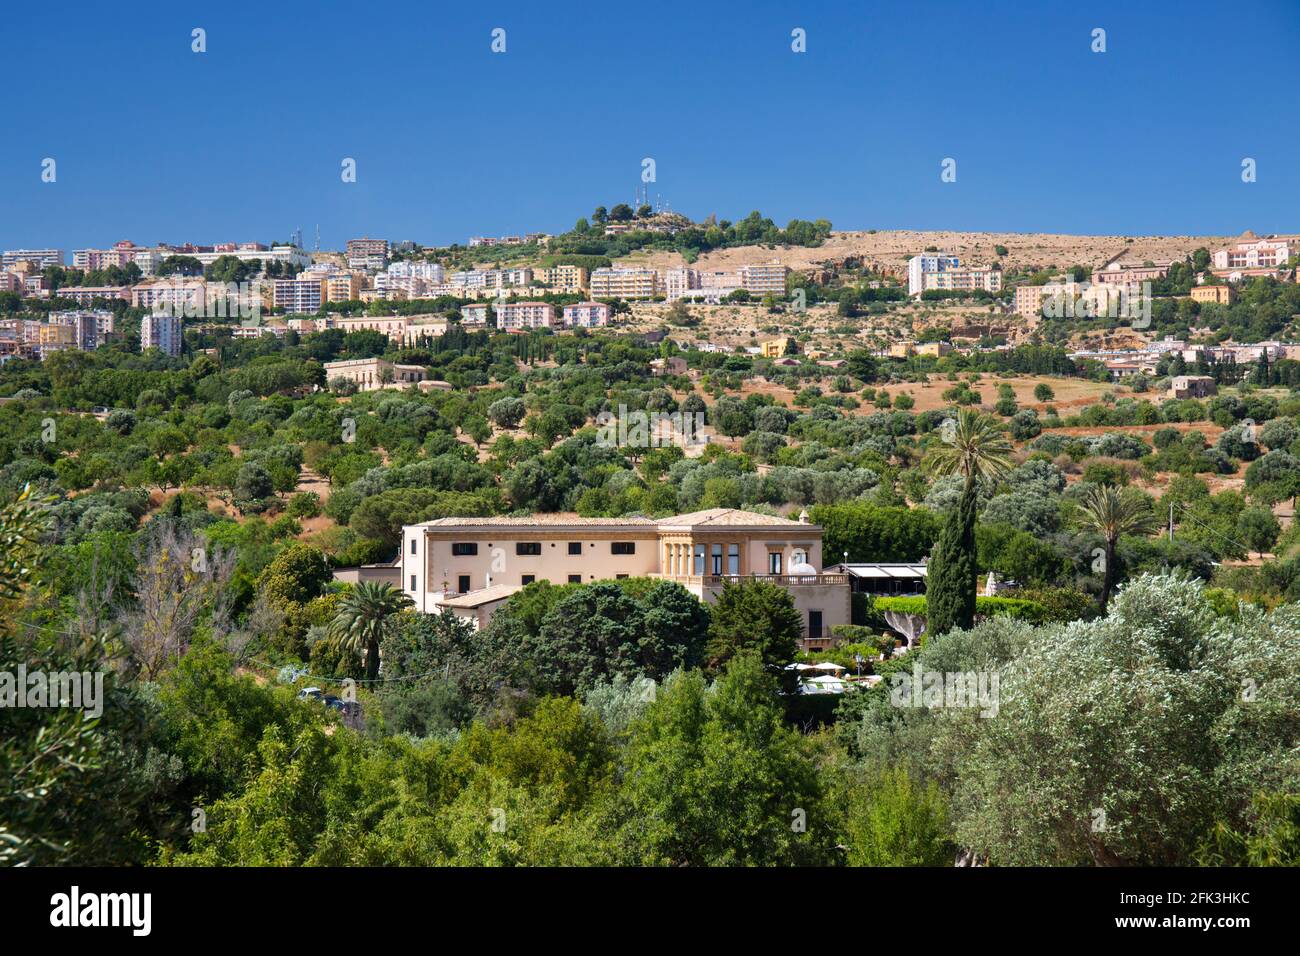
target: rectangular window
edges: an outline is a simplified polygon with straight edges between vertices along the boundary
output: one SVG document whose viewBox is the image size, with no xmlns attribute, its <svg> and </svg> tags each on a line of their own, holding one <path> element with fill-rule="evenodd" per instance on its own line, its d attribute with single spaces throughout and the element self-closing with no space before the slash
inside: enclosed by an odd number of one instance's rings
<svg viewBox="0 0 1300 956">
<path fill-rule="evenodd" d="M 710 573 L 714 575 L 719 575 L 723 573 L 723 549 L 721 544 L 713 544 L 711 547 L 711 569 Z"/>
<path fill-rule="evenodd" d="M 417 552 L 417 539 L 410 539 L 410 554 L 414 556 Z"/>
<path fill-rule="evenodd" d="M 413 592 L 417 591 L 416 575 L 412 574 L 410 577 L 410 585 L 409 590 Z"/>
<path fill-rule="evenodd" d="M 702 543 L 694 546 L 694 565 L 693 574 L 697 576 L 702 576 L 705 572 L 705 547 Z"/>
<path fill-rule="evenodd" d="M 461 593 L 466 593 L 471 590 L 471 575 L 458 575 L 458 591 Z"/>
<path fill-rule="evenodd" d="M 583 550 L 582 546 L 582 542 L 568 542 L 568 554 L 571 556 L 580 556 Z"/>
<path fill-rule="evenodd" d="M 516 554 L 519 556 L 539 556 L 541 553 L 541 542 L 516 542 Z"/>
<path fill-rule="evenodd" d="M 635 553 L 635 542 L 611 542 L 611 553 L 615 555 L 630 555 Z"/>
<path fill-rule="evenodd" d="M 582 578 L 581 574 L 569 574 L 567 577 L 568 583 L 575 584 L 582 584 Z"/>
<path fill-rule="evenodd" d="M 522 585 L 528 585 L 532 583 L 536 580 L 535 575 L 530 574 L 526 574 L 521 576 L 521 581 Z"/>
<path fill-rule="evenodd" d="M 478 544 L 471 542 L 453 542 L 451 548 L 451 552 L 453 556 L 474 556 L 478 554 Z"/>
<path fill-rule="evenodd" d="M 739 544 L 733 543 L 728 545 L 727 566 L 727 573 L 731 575 L 738 575 L 740 571 Z"/>
<path fill-rule="evenodd" d="M 616 579 L 624 579 L 628 578 L 628 574 L 616 574 Z"/>
<path fill-rule="evenodd" d="M 769 566 L 768 573 L 774 575 L 778 575 L 782 574 L 782 552 L 769 552 Z"/>
</svg>

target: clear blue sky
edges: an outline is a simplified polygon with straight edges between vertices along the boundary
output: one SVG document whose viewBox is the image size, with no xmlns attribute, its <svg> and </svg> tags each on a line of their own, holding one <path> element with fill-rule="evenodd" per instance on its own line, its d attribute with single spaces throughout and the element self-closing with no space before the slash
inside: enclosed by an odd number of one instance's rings
<svg viewBox="0 0 1300 956">
<path fill-rule="evenodd" d="M 686 215 L 737 218 L 756 208 L 783 224 L 790 218 L 829 218 L 838 229 L 907 228 L 1126 234 L 1210 234 L 1300 230 L 1300 0 L 1089 2 L 1081 0 L 830 2 L 495 3 L 371 2 L 90 5 L 79 0 L 50 7 L 26 2 L 7 7 L 0 77 L 8 94 L 0 143 L 0 247 L 100 247 L 126 237 L 138 243 L 280 240 L 300 225 L 309 247 L 319 222 L 323 249 L 363 234 L 440 245 L 473 235 L 564 230 L 597 205 L 631 200 L 644 156 L 657 160 L 656 191 Z M 489 51 L 492 28 L 507 29 L 507 53 Z M 207 30 L 208 53 L 192 54 L 190 30 Z M 1258 182 L 1241 183 L 1242 157 L 1258 161 Z M 342 158 L 357 159 L 358 182 L 340 182 Z M 957 183 L 939 182 L 943 158 L 957 159 Z M 42 158 L 57 159 L 57 183 L 40 182 Z M 1107 30 L 1107 53 L 1090 52 L 1092 28 Z M 807 30 L 807 53 L 790 52 L 794 27 Z"/>
</svg>

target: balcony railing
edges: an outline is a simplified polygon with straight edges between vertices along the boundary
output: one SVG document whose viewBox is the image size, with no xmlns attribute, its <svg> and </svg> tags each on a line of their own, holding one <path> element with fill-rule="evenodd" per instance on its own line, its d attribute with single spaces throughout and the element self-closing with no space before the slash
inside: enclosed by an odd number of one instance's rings
<svg viewBox="0 0 1300 956">
<path fill-rule="evenodd" d="M 742 584 L 748 581 L 764 581 L 784 587 L 843 585 L 849 584 L 849 576 L 841 573 L 821 573 L 817 574 L 724 574 L 688 575 L 655 574 L 650 577 L 675 581 L 682 584 L 709 587 L 722 587 L 725 583 Z"/>
</svg>

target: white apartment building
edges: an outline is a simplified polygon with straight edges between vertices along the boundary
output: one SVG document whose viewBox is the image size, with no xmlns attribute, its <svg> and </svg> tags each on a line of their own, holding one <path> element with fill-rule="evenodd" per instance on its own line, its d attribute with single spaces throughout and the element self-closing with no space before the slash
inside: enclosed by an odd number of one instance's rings
<svg viewBox="0 0 1300 956">
<path fill-rule="evenodd" d="M 784 297 L 789 272 L 789 268 L 782 264 L 773 262 L 765 265 L 743 265 L 738 271 L 739 284 L 744 289 L 754 295 L 763 296 L 770 294 Z"/>
<path fill-rule="evenodd" d="M 432 287 L 429 280 L 419 276 L 398 274 L 387 272 L 377 274 L 374 278 L 374 289 L 384 294 L 385 298 L 392 297 L 392 293 L 401 293 L 408 298 L 423 298 L 430 297 Z"/>
<path fill-rule="evenodd" d="M 563 311 L 564 324 L 570 327 L 593 328 L 607 325 L 610 317 L 610 308 L 607 304 L 596 302 L 583 302 L 564 306 Z"/>
<path fill-rule="evenodd" d="M 495 308 L 498 329 L 551 328 L 555 322 L 555 306 L 542 302 L 499 303 Z"/>
<path fill-rule="evenodd" d="M 173 357 L 180 355 L 183 341 L 183 320 L 180 316 L 172 315 L 146 314 L 141 320 L 141 351 L 154 347 Z"/>
<path fill-rule="evenodd" d="M 918 296 L 927 291 L 936 290 L 953 290 L 998 292 L 1002 287 L 1002 274 L 1000 270 L 990 267 L 961 266 L 959 258 L 945 254 L 924 254 L 911 258 L 908 263 L 909 295 Z"/>
<path fill-rule="evenodd" d="M 927 289 L 924 276 L 960 268 L 960 260 L 958 256 L 937 252 L 932 253 L 926 252 L 908 259 L 908 295 L 919 295 Z"/>
<path fill-rule="evenodd" d="M 602 268 L 592 271 L 590 278 L 590 293 L 593 298 L 617 298 L 626 300 L 641 299 L 651 299 L 663 289 L 658 271 L 653 269 L 635 268 Z"/>
<path fill-rule="evenodd" d="M 446 270 L 440 263 L 421 261 L 417 262 L 399 261 L 390 264 L 385 273 L 390 276 L 406 276 L 420 278 L 431 284 L 443 284 L 446 280 Z"/>
<path fill-rule="evenodd" d="M 284 309 L 286 313 L 314 313 L 319 311 L 327 300 L 327 280 L 318 274 L 305 274 L 293 279 L 277 279 L 272 283 L 273 307 Z"/>
<path fill-rule="evenodd" d="M 461 307 L 461 324 L 466 325 L 487 325 L 489 307 L 487 304 L 477 303 L 475 304 L 466 304 Z"/>
<path fill-rule="evenodd" d="M 451 285 L 458 288 L 483 288 L 488 286 L 488 278 L 489 272 L 485 270 L 470 270 L 452 273 L 449 280 Z"/>
<path fill-rule="evenodd" d="M 166 249 L 159 250 L 164 257 L 178 255 L 195 258 L 205 266 L 213 264 L 218 259 L 224 257 L 233 257 L 243 262 L 260 261 L 264 267 L 269 263 L 276 262 L 305 269 L 312 264 L 311 256 L 300 247 L 288 245 L 277 245 L 268 249 L 256 243 L 243 243 L 239 244 L 223 244 L 216 247 L 211 251 L 189 252 Z"/>
<path fill-rule="evenodd" d="M 7 269 L 16 265 L 20 262 L 33 262 L 39 270 L 49 266 L 61 266 L 64 262 L 64 251 L 57 249 L 17 249 L 3 251 L 0 255 L 0 267 Z"/>
</svg>

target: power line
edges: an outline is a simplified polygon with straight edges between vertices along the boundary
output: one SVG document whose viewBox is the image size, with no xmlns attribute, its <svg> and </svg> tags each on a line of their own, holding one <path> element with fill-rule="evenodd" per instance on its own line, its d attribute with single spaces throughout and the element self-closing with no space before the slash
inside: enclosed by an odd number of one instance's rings
<svg viewBox="0 0 1300 956">
<path fill-rule="evenodd" d="M 1186 516 L 1201 527 L 1249 555 L 1252 549 L 1242 543 L 1231 538 L 1192 515 L 1190 507 L 1186 502 L 1178 502 Z"/>
</svg>

